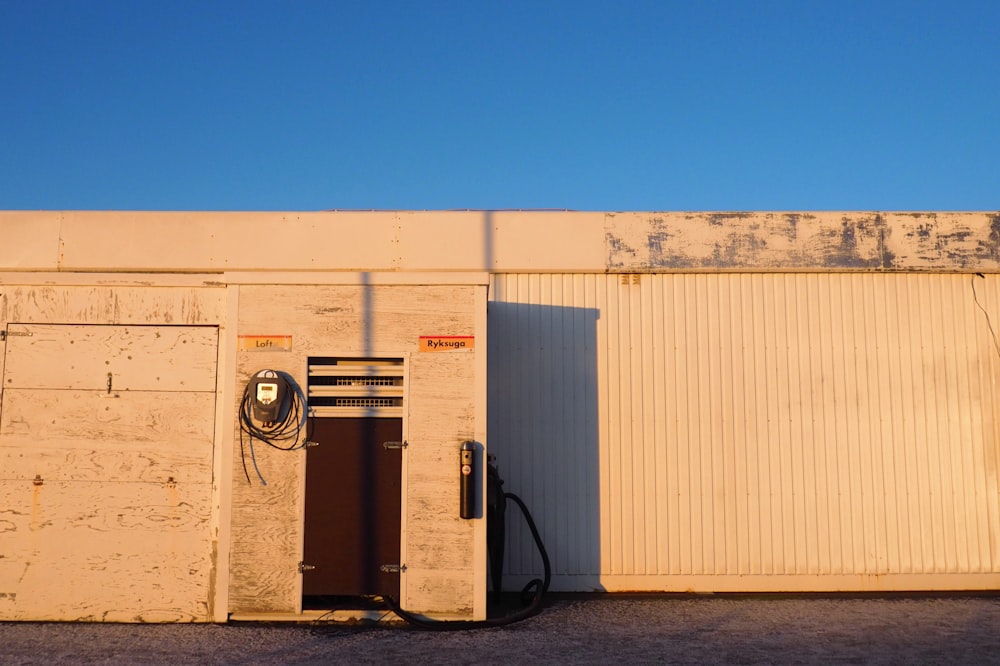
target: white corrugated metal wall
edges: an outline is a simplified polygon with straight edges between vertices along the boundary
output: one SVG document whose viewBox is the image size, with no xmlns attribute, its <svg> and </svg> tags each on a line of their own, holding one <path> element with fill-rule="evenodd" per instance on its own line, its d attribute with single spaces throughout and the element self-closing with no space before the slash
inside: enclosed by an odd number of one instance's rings
<svg viewBox="0 0 1000 666">
<path fill-rule="evenodd" d="M 987 317 L 1000 326 L 1000 287 L 996 278 L 956 274 L 748 273 L 740 274 L 507 274 L 494 276 L 489 313 L 489 447 L 498 457 L 507 489 L 522 495 L 534 512 L 554 564 L 554 589 L 661 590 L 930 589 L 1000 587 L 1000 500 L 997 481 L 999 348 Z M 541 570 L 517 517 L 511 516 L 506 570 L 511 587 Z"/>
</svg>

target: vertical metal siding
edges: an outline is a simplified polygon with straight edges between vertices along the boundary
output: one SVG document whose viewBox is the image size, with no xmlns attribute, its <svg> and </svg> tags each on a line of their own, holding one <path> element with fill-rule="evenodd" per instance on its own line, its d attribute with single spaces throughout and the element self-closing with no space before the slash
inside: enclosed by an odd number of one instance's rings
<svg viewBox="0 0 1000 666">
<path fill-rule="evenodd" d="M 1000 353 L 972 289 L 996 326 L 1000 321 L 1000 292 L 996 277 L 938 274 L 839 274 L 495 275 L 489 315 L 489 442 L 511 490 L 522 495 L 535 511 L 563 589 L 581 589 L 568 577 L 659 576 L 649 589 L 663 588 L 662 576 L 972 573 L 1000 571 L 1000 502 L 997 483 L 998 411 L 996 379 Z M 512 529 L 507 572 L 524 575 L 540 570 L 537 559 L 520 529 Z M 641 577 L 629 584 L 642 590 Z"/>
</svg>

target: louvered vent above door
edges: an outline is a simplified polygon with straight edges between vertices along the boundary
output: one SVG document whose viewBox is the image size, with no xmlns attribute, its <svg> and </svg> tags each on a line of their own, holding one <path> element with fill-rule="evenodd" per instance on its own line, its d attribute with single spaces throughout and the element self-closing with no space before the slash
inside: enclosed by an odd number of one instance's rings
<svg viewBox="0 0 1000 666">
<path fill-rule="evenodd" d="M 405 367 L 403 358 L 310 357 L 308 363 L 308 400 L 310 415 L 316 417 L 370 417 L 397 418 L 403 416 L 404 383 Z"/>
</svg>

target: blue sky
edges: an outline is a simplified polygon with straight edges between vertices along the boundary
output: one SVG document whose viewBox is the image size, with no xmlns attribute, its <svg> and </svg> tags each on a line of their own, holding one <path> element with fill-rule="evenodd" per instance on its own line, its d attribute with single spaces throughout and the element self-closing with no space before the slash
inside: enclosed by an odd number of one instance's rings
<svg viewBox="0 0 1000 666">
<path fill-rule="evenodd" d="M 335 209 L 565 208 L 579 210 L 995 210 L 1000 204 L 1000 2 L 835 0 L 659 1 L 341 1 L 0 0 L 0 209 L 314 210 Z"/>
</svg>

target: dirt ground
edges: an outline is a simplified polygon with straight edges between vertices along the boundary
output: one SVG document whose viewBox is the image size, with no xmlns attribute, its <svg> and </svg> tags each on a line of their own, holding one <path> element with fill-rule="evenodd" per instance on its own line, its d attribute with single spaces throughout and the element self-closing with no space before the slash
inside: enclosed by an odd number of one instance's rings
<svg viewBox="0 0 1000 666">
<path fill-rule="evenodd" d="M 892 664 L 1000 664 L 1000 595 L 960 595 L 859 597 L 695 596 L 565 596 L 552 598 L 539 615 L 508 627 L 444 632 L 421 631 L 389 620 L 363 626 L 247 624 L 211 625 L 136 625 L 29 623 L 0 623 L 0 664 L 84 663 L 89 664 L 311 664 L 336 663 L 451 664 L 601 664 L 624 663 L 747 664 L 834 662 Z"/>
</svg>

